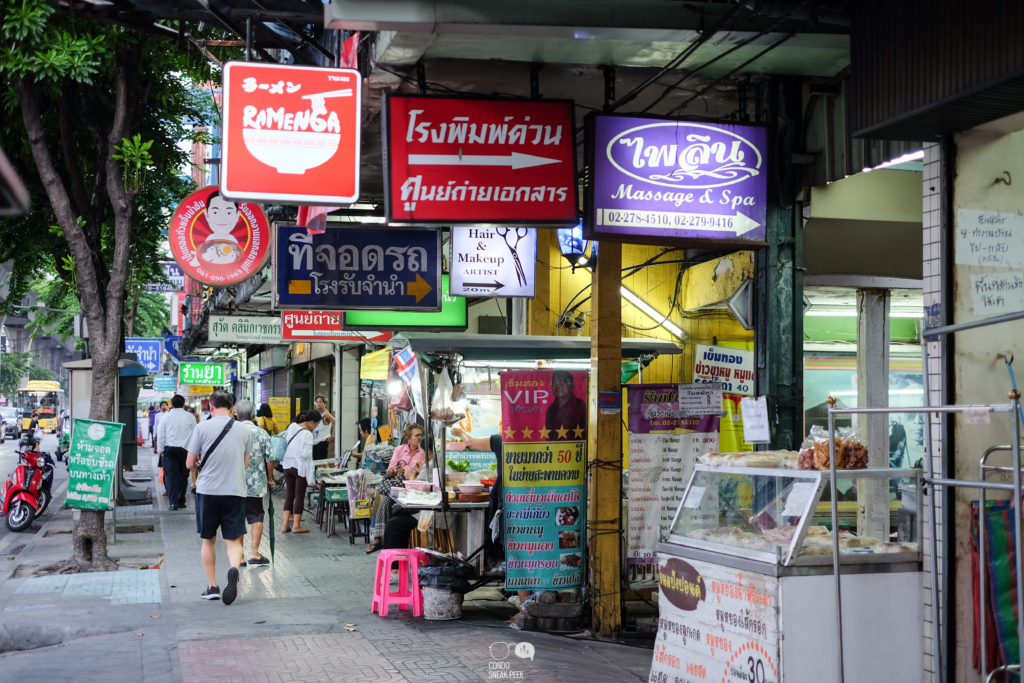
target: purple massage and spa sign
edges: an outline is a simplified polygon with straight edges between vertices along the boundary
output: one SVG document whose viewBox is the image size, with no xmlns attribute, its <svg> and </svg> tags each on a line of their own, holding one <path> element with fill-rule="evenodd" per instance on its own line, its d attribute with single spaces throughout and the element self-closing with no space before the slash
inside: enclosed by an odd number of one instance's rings
<svg viewBox="0 0 1024 683">
<path fill-rule="evenodd" d="M 584 228 L 589 237 L 645 241 L 649 238 L 668 238 L 697 243 L 712 242 L 746 244 L 764 242 L 767 198 L 766 131 L 763 127 L 710 122 L 594 114 L 587 117 L 587 167 L 593 171 L 587 189 Z"/>
</svg>

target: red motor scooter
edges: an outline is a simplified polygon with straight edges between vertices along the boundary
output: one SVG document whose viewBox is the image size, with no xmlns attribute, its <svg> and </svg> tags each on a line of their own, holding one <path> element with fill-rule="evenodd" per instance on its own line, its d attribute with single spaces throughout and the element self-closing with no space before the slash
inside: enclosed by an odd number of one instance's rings
<svg viewBox="0 0 1024 683">
<path fill-rule="evenodd" d="M 3 514 L 6 515 L 6 525 L 12 532 L 20 532 L 28 528 L 35 517 L 41 511 L 43 482 L 45 473 L 45 463 L 40 463 L 39 459 L 43 454 L 31 451 L 19 452 L 19 462 L 0 489 L 0 502 Z"/>
</svg>

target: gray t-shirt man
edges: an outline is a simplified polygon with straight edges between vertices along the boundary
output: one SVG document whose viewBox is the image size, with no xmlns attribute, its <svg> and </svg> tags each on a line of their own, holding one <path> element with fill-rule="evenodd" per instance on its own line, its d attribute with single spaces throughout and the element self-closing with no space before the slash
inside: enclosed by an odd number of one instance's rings
<svg viewBox="0 0 1024 683">
<path fill-rule="evenodd" d="M 201 494 L 246 497 L 247 493 L 245 478 L 245 456 L 252 451 L 252 434 L 243 424 L 234 424 L 224 437 L 202 467 L 197 478 L 196 491 Z M 192 433 L 185 448 L 188 452 L 197 454 L 202 459 L 224 429 L 225 424 L 234 419 L 225 415 L 214 417 L 198 424 Z"/>
</svg>

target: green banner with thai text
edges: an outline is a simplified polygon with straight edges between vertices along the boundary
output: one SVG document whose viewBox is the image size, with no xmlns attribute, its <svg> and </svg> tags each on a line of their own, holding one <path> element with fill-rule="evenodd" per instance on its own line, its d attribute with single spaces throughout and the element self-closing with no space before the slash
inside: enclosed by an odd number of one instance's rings
<svg viewBox="0 0 1024 683">
<path fill-rule="evenodd" d="M 80 419 L 73 420 L 68 460 L 69 468 L 69 482 L 66 500 L 70 507 L 91 510 L 107 510 L 113 507 L 121 433 L 124 425 L 120 423 Z"/>
</svg>

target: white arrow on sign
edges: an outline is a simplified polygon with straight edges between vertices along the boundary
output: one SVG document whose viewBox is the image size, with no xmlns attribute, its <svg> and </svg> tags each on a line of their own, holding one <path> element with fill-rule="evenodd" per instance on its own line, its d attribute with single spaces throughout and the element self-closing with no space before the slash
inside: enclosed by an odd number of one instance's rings
<svg viewBox="0 0 1024 683">
<path fill-rule="evenodd" d="M 474 166 L 507 166 L 513 169 L 520 169 L 562 162 L 558 159 L 553 159 L 532 155 L 513 152 L 507 155 L 456 155 L 434 154 L 409 154 L 408 159 L 408 165 L 451 165 Z"/>
<path fill-rule="evenodd" d="M 685 231 L 720 232 L 731 233 L 738 237 L 760 226 L 757 221 L 739 212 L 732 216 L 731 215 L 633 210 L 597 209 L 597 225 L 620 227 L 636 227 L 674 229 Z"/>
</svg>

